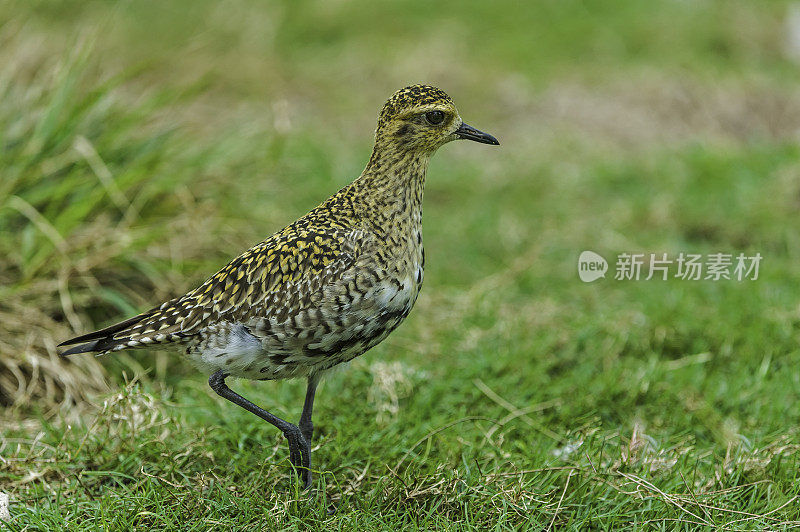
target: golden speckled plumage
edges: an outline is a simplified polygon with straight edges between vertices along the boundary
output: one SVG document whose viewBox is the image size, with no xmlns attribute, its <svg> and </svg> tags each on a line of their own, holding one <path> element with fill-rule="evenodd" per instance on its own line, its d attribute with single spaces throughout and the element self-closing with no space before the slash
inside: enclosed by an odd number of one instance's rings
<svg viewBox="0 0 800 532">
<path fill-rule="evenodd" d="M 103 353 L 155 344 L 181 346 L 189 359 L 202 370 L 220 375 L 221 382 L 211 385 L 224 388 L 224 378 L 228 375 L 261 380 L 306 376 L 315 387 L 318 373 L 361 354 L 384 339 L 411 311 L 423 282 L 422 205 L 424 182 L 430 156 L 442 145 L 459 137 L 497 145 L 496 139 L 463 123 L 450 97 L 438 88 L 417 84 L 394 93 L 379 113 L 373 152 L 362 175 L 306 215 L 239 255 L 196 289 L 126 321 L 71 340 L 61 345 L 80 344 L 66 351 L 64 355 L 85 352 Z"/>
</svg>

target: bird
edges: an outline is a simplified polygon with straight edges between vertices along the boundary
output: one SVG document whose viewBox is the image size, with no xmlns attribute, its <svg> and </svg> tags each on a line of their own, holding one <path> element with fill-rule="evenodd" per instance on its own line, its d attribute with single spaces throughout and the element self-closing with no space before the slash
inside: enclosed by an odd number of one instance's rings
<svg viewBox="0 0 800 532">
<path fill-rule="evenodd" d="M 209 375 L 209 385 L 217 394 L 275 426 L 287 438 L 290 462 L 304 490 L 312 486 L 310 447 L 313 435 L 312 409 L 320 377 L 332 368 L 360 356 L 386 338 L 408 315 L 417 300 L 423 281 L 425 261 L 422 234 L 423 192 L 429 160 L 438 148 L 451 141 L 462 139 L 498 146 L 498 139 L 463 122 L 451 98 L 438 87 L 419 84 L 400 89 L 389 98 L 379 112 L 372 153 L 361 175 L 303 216 L 242 253 L 193 290 L 124 321 L 59 343 L 63 357 L 81 353 L 107 354 L 121 350 L 154 346 L 177 348 L 199 370 Z M 258 380 L 306 378 L 307 386 L 302 413 L 296 425 L 274 415 L 233 391 L 225 382 L 228 377 Z"/>
</svg>

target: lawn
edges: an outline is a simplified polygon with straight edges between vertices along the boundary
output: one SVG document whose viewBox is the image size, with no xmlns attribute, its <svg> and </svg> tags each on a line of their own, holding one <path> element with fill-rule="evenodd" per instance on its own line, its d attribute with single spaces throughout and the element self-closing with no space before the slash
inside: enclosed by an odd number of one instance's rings
<svg viewBox="0 0 800 532">
<path fill-rule="evenodd" d="M 10 496 L 9 513 L 0 530 L 404 530 L 408 529 L 501 530 L 787 530 L 800 525 L 800 148 L 798 144 L 800 60 L 792 47 L 792 5 L 783 2 L 541 1 L 526 6 L 478 1 L 414 4 L 399 2 L 129 2 L 13 1 L 0 4 L 0 492 Z M 443 147 L 430 163 L 425 194 L 426 284 L 409 319 L 381 345 L 325 378 L 316 396 L 313 489 L 303 493 L 293 481 L 285 439 L 275 428 L 215 395 L 201 375 L 173 352 L 144 351 L 61 360 L 55 344 L 121 319 L 195 287 L 238 253 L 303 214 L 358 175 L 369 156 L 377 111 L 394 90 L 421 81 L 448 91 L 466 122 L 499 138 L 498 149 L 462 141 Z M 667 278 L 615 279 L 619 256 L 636 253 L 675 261 L 681 254 L 762 256 L 756 279 L 680 279 L 673 261 Z M 231 381 L 231 387 L 282 418 L 299 418 L 305 383 Z M 578 277 L 578 256 L 589 249 L 609 261 L 606 277 L 587 284 Z"/>
</svg>

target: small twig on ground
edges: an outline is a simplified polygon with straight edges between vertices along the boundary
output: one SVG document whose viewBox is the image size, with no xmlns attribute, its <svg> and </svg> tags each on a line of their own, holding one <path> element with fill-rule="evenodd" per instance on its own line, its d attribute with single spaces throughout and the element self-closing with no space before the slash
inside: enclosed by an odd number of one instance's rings
<svg viewBox="0 0 800 532">
<path fill-rule="evenodd" d="M 556 399 L 532 406 L 530 412 L 525 409 L 520 409 L 505 399 L 495 392 L 479 378 L 475 378 L 473 382 L 477 388 L 493 401 L 509 411 L 512 417 L 499 422 L 498 427 L 507 422 L 518 417 L 524 421 L 529 425 L 547 436 L 559 442 L 565 440 L 562 436 L 556 433 L 529 417 L 527 414 L 534 411 L 539 411 L 560 404 L 560 399 Z M 487 432 L 487 438 L 491 436 Z"/>
<path fill-rule="evenodd" d="M 554 523 L 557 516 L 560 511 L 562 503 L 570 481 L 572 475 L 574 471 L 570 471 L 566 480 L 565 485 L 558 503 L 547 529 L 548 531 L 552 529 Z"/>
<path fill-rule="evenodd" d="M 691 487 L 687 482 L 682 472 L 679 471 L 679 474 L 683 482 L 691 496 L 694 502 L 702 511 L 706 519 L 712 519 L 708 512 L 705 506 L 699 503 Z"/>
<path fill-rule="evenodd" d="M 497 425 L 497 421 L 483 416 L 468 416 L 446 424 L 431 431 L 422 438 L 417 441 L 403 456 L 394 468 L 398 472 L 400 467 L 408 457 L 418 446 L 431 437 L 445 430 L 463 422 L 474 421 L 486 421 Z"/>
<path fill-rule="evenodd" d="M 620 475 L 649 490 L 657 493 L 667 502 L 677 507 L 682 511 L 703 522 L 707 526 L 712 526 L 712 524 L 703 518 L 687 509 L 677 500 L 678 498 L 664 492 L 651 483 L 635 475 L 619 472 Z"/>
</svg>

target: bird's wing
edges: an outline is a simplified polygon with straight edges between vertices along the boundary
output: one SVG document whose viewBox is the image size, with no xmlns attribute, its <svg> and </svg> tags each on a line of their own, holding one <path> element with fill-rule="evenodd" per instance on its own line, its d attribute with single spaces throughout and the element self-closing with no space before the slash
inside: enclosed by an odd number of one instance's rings
<svg viewBox="0 0 800 532">
<path fill-rule="evenodd" d="M 101 330 L 68 340 L 59 346 L 76 345 L 61 355 L 89 352 L 102 353 L 152 344 L 181 342 L 192 338 L 210 324 L 220 321 L 244 321 L 268 307 L 270 313 L 290 312 L 307 304 L 326 286 L 338 280 L 356 264 L 362 232 L 351 228 L 319 227 L 305 223 L 301 219 L 235 258 L 196 289 L 139 315 Z"/>
</svg>

